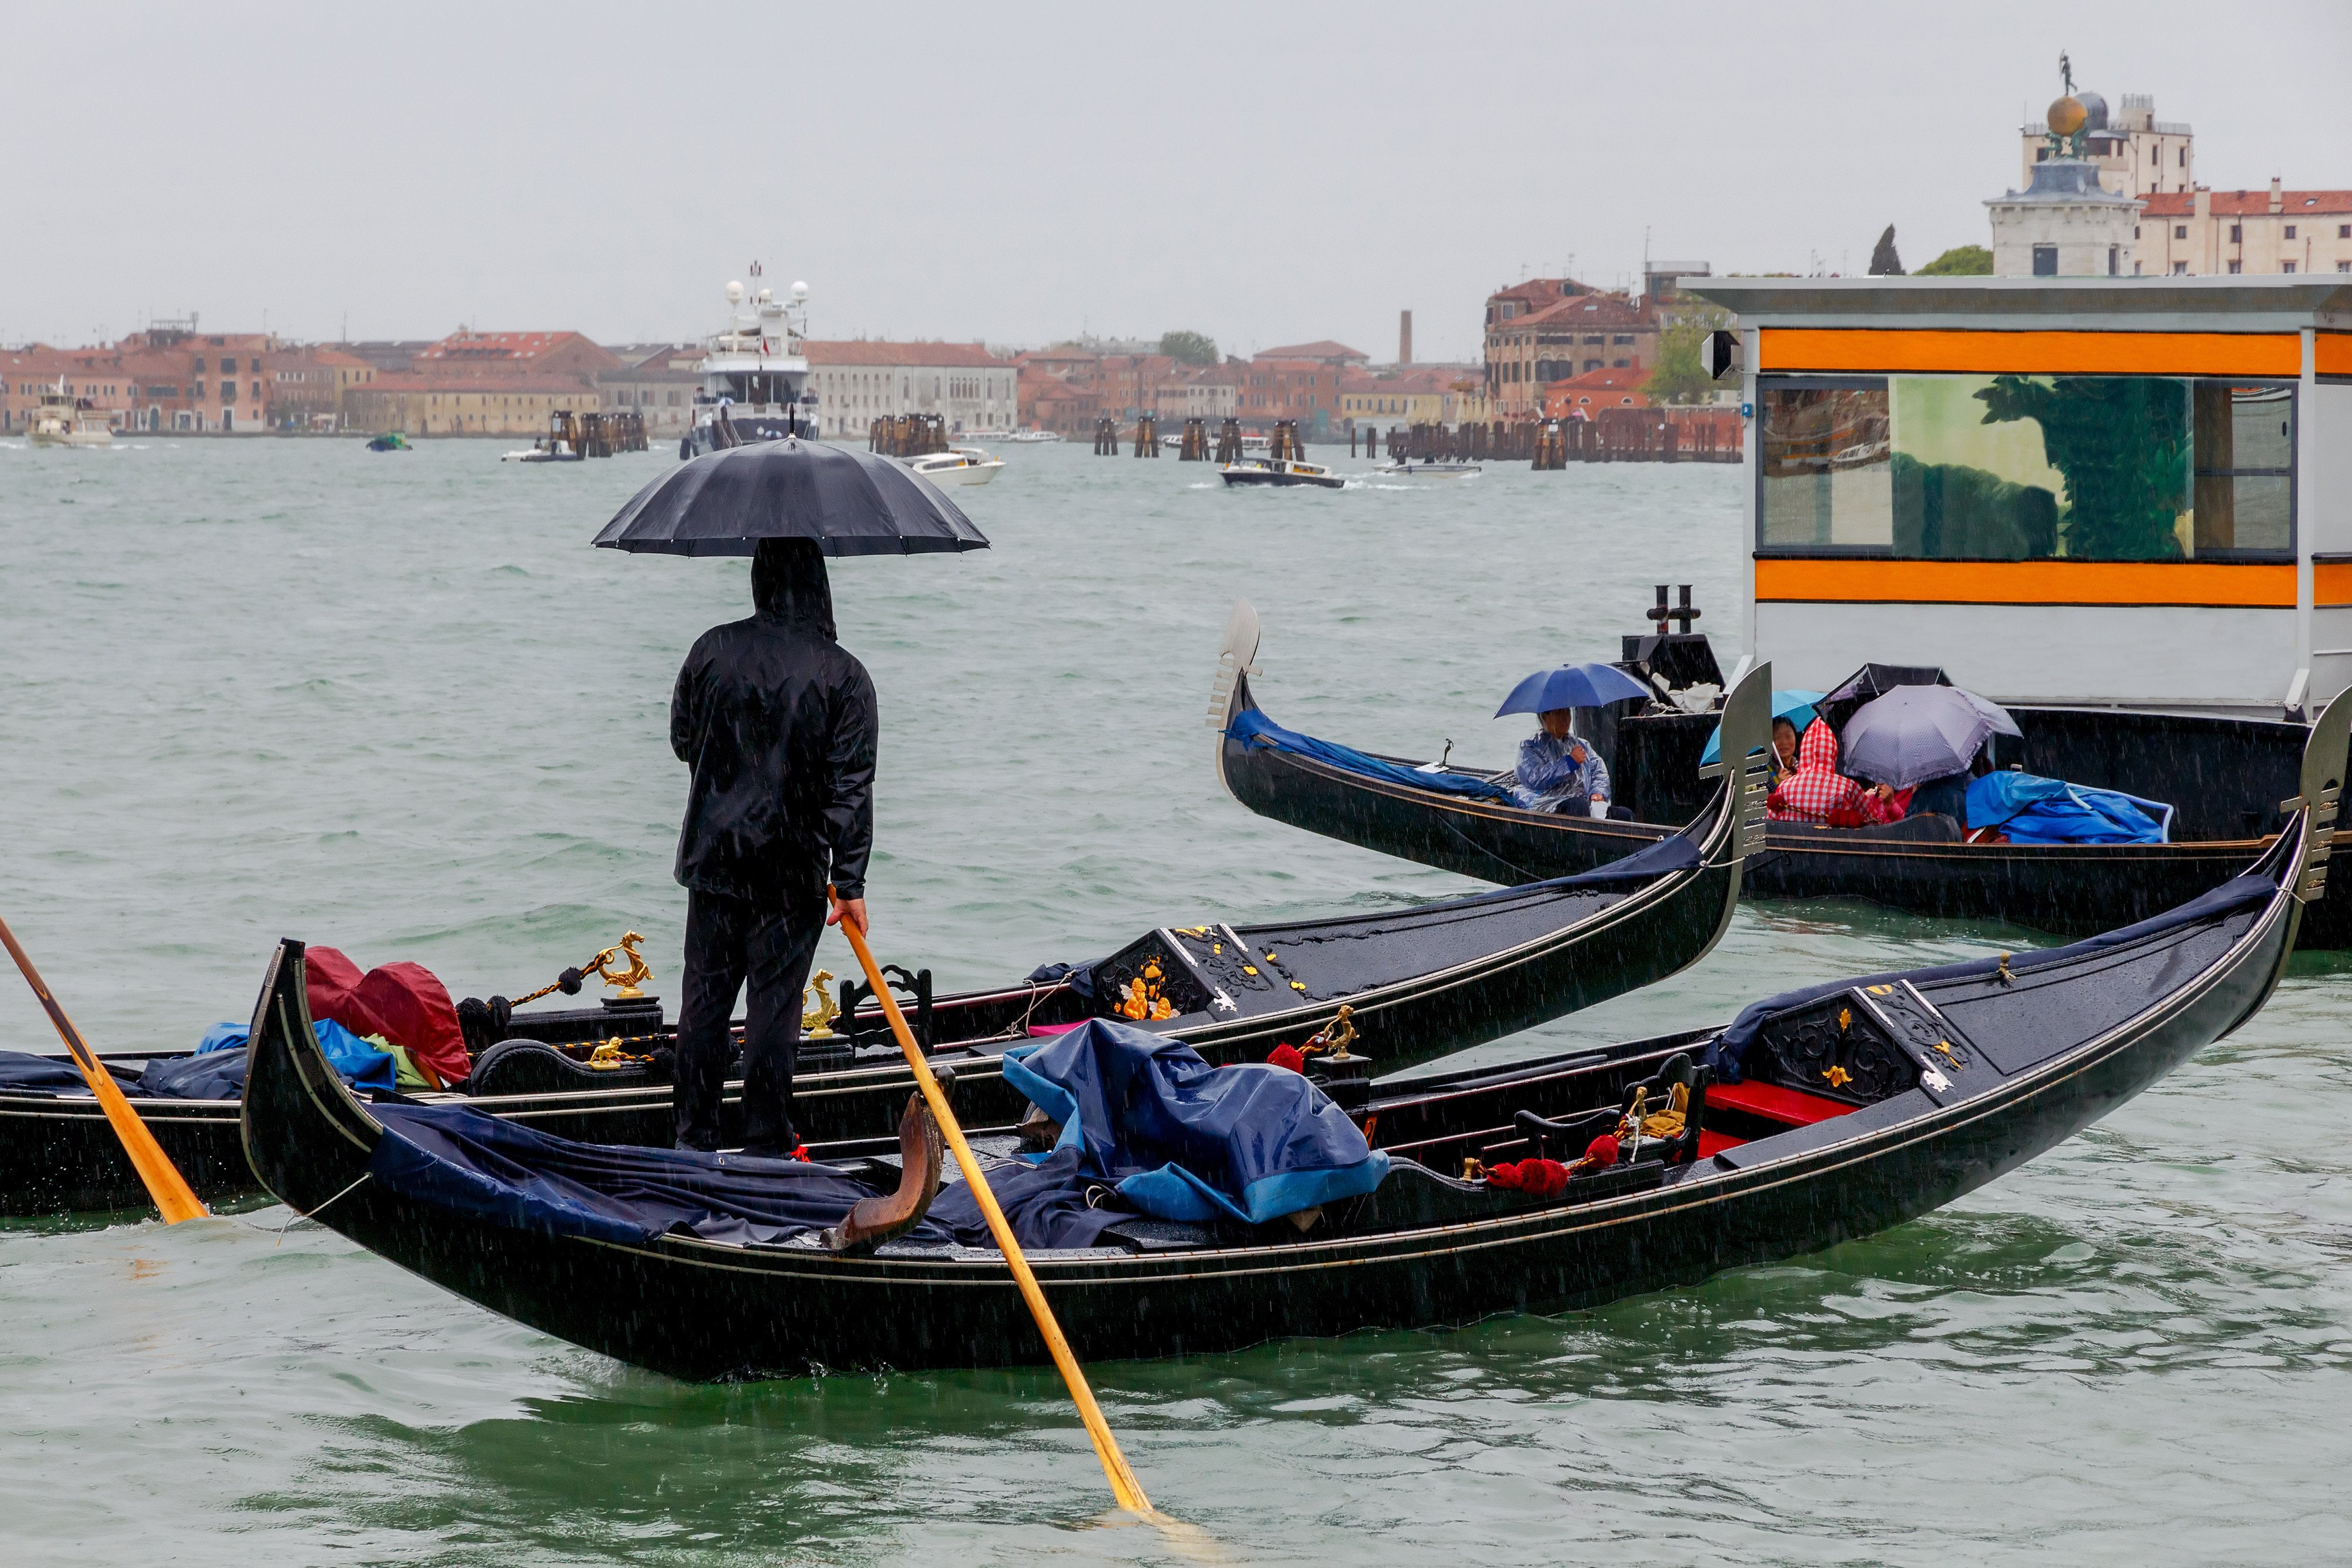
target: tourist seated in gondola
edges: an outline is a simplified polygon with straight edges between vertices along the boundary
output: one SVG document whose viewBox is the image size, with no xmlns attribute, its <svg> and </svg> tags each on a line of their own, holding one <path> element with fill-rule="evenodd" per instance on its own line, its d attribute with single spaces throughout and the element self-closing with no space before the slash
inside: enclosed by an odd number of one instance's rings
<svg viewBox="0 0 2352 1568">
<path fill-rule="evenodd" d="M 1797 768 L 1799 747 L 1798 732 L 1791 719 L 1786 716 L 1778 716 L 1772 722 L 1771 784 L 1776 787 L 1793 774 Z"/>
<path fill-rule="evenodd" d="M 1572 709 L 1558 708 L 1540 713 L 1538 732 L 1521 742 L 1514 772 L 1513 795 L 1519 804 L 1532 810 L 1599 817 L 1609 815 L 1610 778 L 1607 767 L 1592 746 L 1571 732 Z"/>
<path fill-rule="evenodd" d="M 1843 827 L 1882 825 L 1902 821 L 1911 801 L 1911 790 L 1896 791 L 1883 784 L 1866 786 L 1837 771 L 1838 746 L 1837 737 L 1825 721 L 1816 718 L 1809 725 L 1801 742 L 1796 769 L 1773 788 L 1767 803 L 1769 820 Z"/>
</svg>

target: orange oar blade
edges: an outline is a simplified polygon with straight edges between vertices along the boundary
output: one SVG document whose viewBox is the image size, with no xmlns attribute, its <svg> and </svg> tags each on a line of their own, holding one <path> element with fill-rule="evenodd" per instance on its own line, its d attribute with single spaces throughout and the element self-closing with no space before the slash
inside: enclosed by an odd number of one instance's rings
<svg viewBox="0 0 2352 1568">
<path fill-rule="evenodd" d="M 1150 1517 L 1158 1517 L 1095 1401 L 1091 1389 L 923 1053 L 911 1034 L 862 932 L 845 916 L 838 926 L 848 940 L 949 1145 L 1072 1398 L 1119 1507 Z"/>
<path fill-rule="evenodd" d="M 0 938 L 33 989 L 99 1103 L 148 1192 L 167 1225 L 204 1216 L 208 1212 L 134 1111 L 118 1085 L 58 1003 L 4 921 L 0 921 Z"/>
</svg>

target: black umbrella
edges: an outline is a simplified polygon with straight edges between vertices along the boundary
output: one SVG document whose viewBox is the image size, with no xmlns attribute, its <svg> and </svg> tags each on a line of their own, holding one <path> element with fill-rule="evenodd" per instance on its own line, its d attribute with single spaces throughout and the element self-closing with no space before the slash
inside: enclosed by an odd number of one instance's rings
<svg viewBox="0 0 2352 1568">
<path fill-rule="evenodd" d="M 829 556 L 954 551 L 989 548 L 987 539 L 938 487 L 893 459 L 859 450 L 790 436 L 718 450 L 680 465 L 638 491 L 594 538 L 595 546 L 693 556 L 751 556 L 763 538 L 814 538 Z"/>
</svg>

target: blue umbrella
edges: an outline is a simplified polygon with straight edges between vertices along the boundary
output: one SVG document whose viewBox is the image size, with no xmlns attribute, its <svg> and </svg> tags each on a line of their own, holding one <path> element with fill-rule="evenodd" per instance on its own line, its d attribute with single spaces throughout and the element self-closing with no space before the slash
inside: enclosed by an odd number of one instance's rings
<svg viewBox="0 0 2352 1568">
<path fill-rule="evenodd" d="M 1823 693 L 1791 689 L 1772 692 L 1772 717 L 1790 719 L 1801 734 L 1815 715 L 1815 706 L 1823 699 Z M 1720 723 L 1711 734 L 1701 755 L 1701 764 L 1715 762 L 1718 758 L 1720 744 Z"/>
<path fill-rule="evenodd" d="M 1648 697 L 1653 694 L 1640 682 L 1608 664 L 1589 663 L 1534 673 L 1518 682 L 1496 713 L 1496 718 L 1515 713 L 1539 714 L 1556 709 L 1601 706 L 1625 699 Z"/>
</svg>

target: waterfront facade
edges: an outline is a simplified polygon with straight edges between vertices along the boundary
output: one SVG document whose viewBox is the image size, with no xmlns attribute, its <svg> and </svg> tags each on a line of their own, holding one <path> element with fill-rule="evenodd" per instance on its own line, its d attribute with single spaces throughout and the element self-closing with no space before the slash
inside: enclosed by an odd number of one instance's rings
<svg viewBox="0 0 2352 1568">
<path fill-rule="evenodd" d="M 2135 235 L 2133 271 L 2150 276 L 2352 274 L 2352 189 L 2289 191 L 2273 179 L 2268 189 L 2216 193 L 2202 188 L 2147 197 Z"/>
<path fill-rule="evenodd" d="M 1657 295 L 1633 296 L 1598 292 L 1568 279 L 1538 280 L 1539 285 L 1562 291 L 1547 302 L 1540 294 L 1528 298 L 1529 284 L 1489 297 L 1485 355 L 1486 390 L 1496 419 L 1528 419 L 1541 415 L 1547 384 L 1599 370 L 1643 370 L 1655 363 L 1658 337 L 1666 321 Z"/>
<path fill-rule="evenodd" d="M 647 349 L 642 344 L 622 350 L 623 366 L 597 377 L 597 386 L 607 409 L 640 414 L 648 438 L 684 437 L 692 426 L 695 396 L 703 382 L 699 366 L 707 351 L 697 344 L 667 344 Z"/>
<path fill-rule="evenodd" d="M 921 413 L 941 415 L 951 432 L 973 434 L 1011 431 L 1017 421 L 1019 366 L 976 343 L 806 340 L 802 350 L 810 368 L 807 388 L 817 399 L 816 416 L 822 434 L 863 437 L 875 419 Z"/>
<path fill-rule="evenodd" d="M 2124 94 L 2118 110 L 2111 114 L 2100 95 L 2085 91 L 2074 94 L 2084 106 L 2094 122 L 2085 134 L 2084 159 L 2095 166 L 2104 190 L 2125 198 L 2142 198 L 2168 193 L 2186 195 L 2195 189 L 2194 135 L 2189 123 L 2157 120 L 2153 95 Z M 2021 129 L 2021 189 L 2030 187 L 2035 165 L 2053 158 L 2045 125 L 2031 122 Z"/>
</svg>

